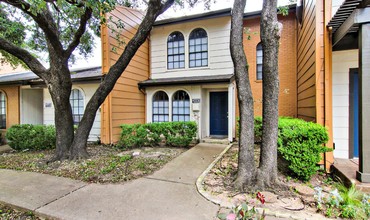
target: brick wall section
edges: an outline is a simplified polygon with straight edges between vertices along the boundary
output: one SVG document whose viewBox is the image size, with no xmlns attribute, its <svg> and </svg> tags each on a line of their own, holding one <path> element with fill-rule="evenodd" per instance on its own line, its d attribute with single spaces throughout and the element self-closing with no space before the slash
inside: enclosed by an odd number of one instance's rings
<svg viewBox="0 0 370 220">
<path fill-rule="evenodd" d="M 297 45 L 296 38 L 296 21 L 294 13 L 287 16 L 279 16 L 279 20 L 283 25 L 282 35 L 280 40 L 279 59 L 280 92 L 279 97 L 279 116 L 288 116 L 297 117 L 297 87 L 296 78 L 297 74 L 296 71 L 297 67 L 296 50 Z M 249 66 L 249 77 L 251 84 L 254 100 L 254 111 L 256 116 L 262 116 L 262 80 L 256 80 L 256 47 L 260 40 L 260 18 L 253 18 L 244 20 L 244 27 L 250 29 L 249 34 L 250 38 L 249 40 L 246 33 L 244 36 L 244 47 Z"/>
</svg>

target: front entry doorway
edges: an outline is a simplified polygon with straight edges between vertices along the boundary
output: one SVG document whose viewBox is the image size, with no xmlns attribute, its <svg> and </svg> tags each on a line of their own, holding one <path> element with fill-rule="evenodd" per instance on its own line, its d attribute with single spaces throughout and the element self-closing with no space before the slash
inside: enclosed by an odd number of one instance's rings
<svg viewBox="0 0 370 220">
<path fill-rule="evenodd" d="M 228 134 L 228 92 L 210 92 L 210 135 L 217 136 L 227 136 Z"/>
<path fill-rule="evenodd" d="M 358 158 L 359 156 L 359 80 L 358 69 L 351 69 L 350 72 L 350 108 L 349 107 L 350 115 L 350 138 L 349 136 L 350 142 L 350 158 Z"/>
</svg>

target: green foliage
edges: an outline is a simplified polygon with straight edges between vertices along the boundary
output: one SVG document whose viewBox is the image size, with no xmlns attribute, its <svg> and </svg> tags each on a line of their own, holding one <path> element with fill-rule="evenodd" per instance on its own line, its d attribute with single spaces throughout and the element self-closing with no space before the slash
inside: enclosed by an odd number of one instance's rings
<svg viewBox="0 0 370 220">
<path fill-rule="evenodd" d="M 55 126 L 36 125 L 26 124 L 22 125 L 15 125 L 11 127 L 7 130 L 6 136 L 5 136 L 7 140 L 10 147 L 16 150 L 38 150 L 51 149 L 55 147 L 56 137 Z"/>
<path fill-rule="evenodd" d="M 197 126 L 195 122 L 163 122 L 161 123 L 137 124 L 128 125 L 128 124 L 121 125 L 122 130 L 119 145 L 124 148 L 128 148 L 148 146 L 154 146 L 159 145 L 163 137 L 166 141 L 167 145 L 178 147 L 188 147 L 192 140 L 196 138 Z"/>
<path fill-rule="evenodd" d="M 306 181 L 310 179 L 312 175 L 316 173 L 319 168 L 317 165 L 321 160 L 321 154 L 331 150 L 323 145 L 328 141 L 327 130 L 322 126 L 318 124 L 298 119 L 282 117 L 279 121 L 278 127 L 279 131 L 278 138 L 278 153 L 288 164 L 288 168 L 293 176 L 299 179 Z M 255 117 L 255 136 L 257 140 L 262 138 L 262 123 L 263 121 L 261 117 Z"/>
</svg>

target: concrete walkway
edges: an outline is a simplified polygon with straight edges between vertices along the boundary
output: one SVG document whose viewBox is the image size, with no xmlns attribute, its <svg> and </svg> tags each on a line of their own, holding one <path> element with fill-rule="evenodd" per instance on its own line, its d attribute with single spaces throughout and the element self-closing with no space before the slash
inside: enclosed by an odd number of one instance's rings
<svg viewBox="0 0 370 220">
<path fill-rule="evenodd" d="M 195 184 L 197 178 L 227 145 L 206 144 L 202 143 L 189 150 L 167 164 L 163 168 L 152 175 L 123 184 L 87 184 L 79 181 L 35 173 L 0 170 L 0 202 L 5 203 L 21 208 L 35 211 L 38 215 L 60 219 L 128 219 L 133 220 L 137 219 L 166 220 L 188 220 L 192 219 L 203 220 L 214 220 L 219 207 L 206 200 L 197 192 Z"/>
</svg>

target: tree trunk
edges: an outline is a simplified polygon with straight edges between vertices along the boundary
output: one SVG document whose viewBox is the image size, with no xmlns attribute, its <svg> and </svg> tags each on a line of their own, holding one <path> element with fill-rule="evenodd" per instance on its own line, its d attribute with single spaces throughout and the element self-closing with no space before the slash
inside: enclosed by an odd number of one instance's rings
<svg viewBox="0 0 370 220">
<path fill-rule="evenodd" d="M 230 45 L 231 55 L 234 66 L 234 72 L 236 81 L 240 114 L 239 148 L 238 169 L 237 178 L 235 182 L 235 186 L 240 189 L 252 188 L 255 181 L 256 166 L 254 160 L 254 120 L 253 97 L 249 80 L 248 65 L 244 51 L 243 40 L 243 14 L 246 2 L 246 0 L 235 0 L 233 5 L 230 38 Z"/>
<path fill-rule="evenodd" d="M 151 0 L 149 3 L 147 12 L 137 31 L 132 39 L 127 44 L 123 52 L 115 64 L 112 66 L 102 82 L 90 100 L 87 105 L 82 119 L 77 130 L 70 150 L 72 159 L 82 158 L 87 156 L 86 146 L 90 130 L 91 130 L 96 114 L 96 112 L 105 99 L 113 89 L 116 82 L 124 71 L 139 48 L 143 44 L 147 38 L 158 15 L 162 13 L 170 7 L 174 2 L 174 0 L 168 0 L 164 3 L 161 3 L 161 0 Z"/>
<path fill-rule="evenodd" d="M 261 18 L 261 38 L 263 49 L 263 121 L 262 142 L 260 158 L 260 164 L 257 175 L 257 186 L 259 189 L 263 189 L 267 187 L 272 187 L 277 181 L 277 149 L 278 127 L 278 107 L 279 85 L 278 62 L 279 42 L 281 31 L 281 25 L 277 19 L 277 0 L 264 0 Z"/>
<path fill-rule="evenodd" d="M 56 149 L 54 158 L 51 160 L 62 160 L 69 159 L 70 154 L 69 150 L 74 136 L 72 112 L 69 100 L 72 84 L 69 76 L 70 74 L 67 66 L 59 69 L 51 68 L 51 76 L 68 76 L 66 77 L 52 77 L 50 82 L 48 84 L 48 89 L 51 95 L 52 100 L 54 105 L 55 113 L 56 143 Z M 52 71 L 58 71 L 59 74 L 53 74 Z M 63 71 L 63 75 L 59 73 Z"/>
</svg>

